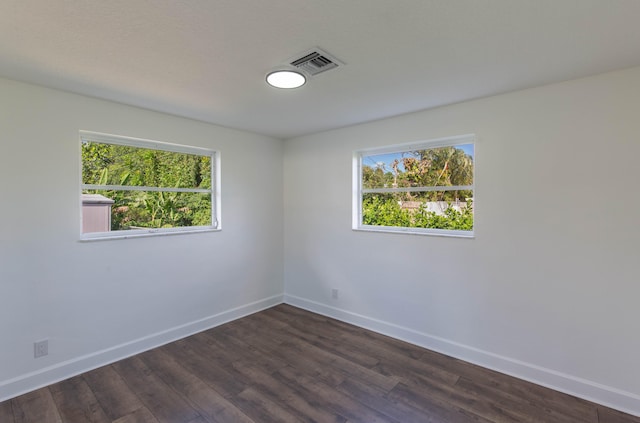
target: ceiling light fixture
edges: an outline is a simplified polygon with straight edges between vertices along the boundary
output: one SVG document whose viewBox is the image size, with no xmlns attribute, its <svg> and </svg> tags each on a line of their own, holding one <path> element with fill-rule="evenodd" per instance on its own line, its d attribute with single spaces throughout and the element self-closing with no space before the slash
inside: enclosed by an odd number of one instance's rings
<svg viewBox="0 0 640 423">
<path fill-rule="evenodd" d="M 267 83 L 272 86 L 278 88 L 282 88 L 286 89 L 297 88 L 305 84 L 306 80 L 305 76 L 299 72 L 288 70 L 278 70 L 268 74 L 266 78 Z"/>
</svg>

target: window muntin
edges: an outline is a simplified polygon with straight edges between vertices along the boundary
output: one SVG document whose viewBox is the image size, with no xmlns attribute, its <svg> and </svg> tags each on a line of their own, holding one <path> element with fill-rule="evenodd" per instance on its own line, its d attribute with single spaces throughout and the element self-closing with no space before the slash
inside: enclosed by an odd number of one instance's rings
<svg viewBox="0 0 640 423">
<path fill-rule="evenodd" d="M 463 136 L 410 144 L 358 151 L 354 155 L 354 229 L 363 230 L 473 237 L 473 216 L 475 141 L 474 135 Z"/>
<path fill-rule="evenodd" d="M 82 179 L 81 183 L 82 211 L 81 239 L 125 237 L 156 234 L 220 229 L 219 203 L 219 156 L 216 152 L 205 149 L 81 131 Z"/>
</svg>

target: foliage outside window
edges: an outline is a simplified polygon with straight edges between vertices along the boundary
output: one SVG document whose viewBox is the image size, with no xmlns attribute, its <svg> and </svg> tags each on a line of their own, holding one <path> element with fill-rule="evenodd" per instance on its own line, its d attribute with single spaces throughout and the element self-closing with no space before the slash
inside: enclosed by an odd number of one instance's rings
<svg viewBox="0 0 640 423">
<path fill-rule="evenodd" d="M 474 196 L 474 136 L 468 135 L 419 143 L 358 151 L 354 157 L 354 229 L 472 237 L 474 226 L 473 200 Z"/>
<path fill-rule="evenodd" d="M 81 131 L 82 183 L 82 235 L 83 239 L 111 237 L 123 237 L 152 234 L 219 229 L 219 207 L 216 203 L 219 192 L 216 153 L 205 149 Z"/>
</svg>

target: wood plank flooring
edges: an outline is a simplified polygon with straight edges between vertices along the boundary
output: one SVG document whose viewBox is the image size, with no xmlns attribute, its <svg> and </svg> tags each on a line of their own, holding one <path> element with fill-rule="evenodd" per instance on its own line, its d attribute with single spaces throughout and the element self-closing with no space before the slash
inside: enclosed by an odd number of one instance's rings
<svg viewBox="0 0 640 423">
<path fill-rule="evenodd" d="M 72 378 L 4 402 L 0 403 L 0 423 L 94 422 L 99 423 L 197 423 L 230 422 L 237 423 L 300 422 L 389 422 L 397 423 L 476 422 L 640 423 L 639 418 L 476 366 L 353 326 L 283 304 L 261 312 Z"/>
</svg>

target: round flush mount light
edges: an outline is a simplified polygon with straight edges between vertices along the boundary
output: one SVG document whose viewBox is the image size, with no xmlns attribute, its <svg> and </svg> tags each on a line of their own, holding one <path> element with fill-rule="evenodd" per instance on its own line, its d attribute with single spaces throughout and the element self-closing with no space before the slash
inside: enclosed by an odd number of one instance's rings
<svg viewBox="0 0 640 423">
<path fill-rule="evenodd" d="M 266 78 L 267 83 L 272 86 L 278 88 L 282 88 L 286 89 L 297 88 L 305 84 L 306 80 L 305 76 L 298 72 L 289 70 L 277 70 L 279 71 L 274 71 L 268 74 Z"/>
</svg>

